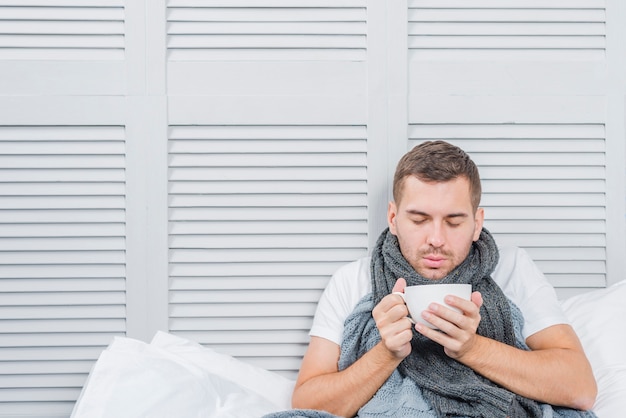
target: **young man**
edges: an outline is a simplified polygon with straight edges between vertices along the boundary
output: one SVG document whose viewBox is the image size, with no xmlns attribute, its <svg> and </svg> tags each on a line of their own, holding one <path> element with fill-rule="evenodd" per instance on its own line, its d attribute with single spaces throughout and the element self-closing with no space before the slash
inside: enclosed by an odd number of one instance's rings
<svg viewBox="0 0 626 418">
<path fill-rule="evenodd" d="M 381 235 L 371 257 L 346 265 L 334 275 L 320 300 L 312 329 L 309 347 L 304 357 L 292 399 L 294 408 L 322 410 L 341 416 L 354 417 L 365 404 L 393 403 L 393 408 L 420 408 L 403 399 L 397 385 L 407 385 L 424 399 L 434 416 L 463 416 L 464 411 L 473 411 L 471 416 L 541 416 L 546 404 L 587 411 L 594 405 L 597 389 L 592 372 L 577 336 L 564 317 L 553 289 L 527 255 L 520 249 L 498 250 L 488 231 L 483 229 L 484 211 L 479 207 L 481 188 L 477 167 L 463 150 L 442 141 L 433 141 L 417 146 L 400 160 L 394 177 L 393 198 L 388 207 L 388 229 Z M 402 297 L 391 294 L 402 290 L 408 285 L 453 282 L 471 283 L 474 291 L 469 301 L 450 296 L 445 302 L 462 313 L 434 303 L 421 315 L 441 331 L 411 323 Z M 353 345 L 353 331 L 345 332 L 344 325 L 362 333 Z M 396 396 L 394 400 L 381 402 L 381 397 Z M 366 331 L 368 321 L 372 321 L 372 331 Z"/>
</svg>

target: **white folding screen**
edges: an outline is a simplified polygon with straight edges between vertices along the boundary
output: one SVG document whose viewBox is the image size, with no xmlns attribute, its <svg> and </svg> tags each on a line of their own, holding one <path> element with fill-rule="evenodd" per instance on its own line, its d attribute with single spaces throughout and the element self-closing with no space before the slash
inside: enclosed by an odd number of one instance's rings
<svg viewBox="0 0 626 418">
<path fill-rule="evenodd" d="M 466 149 L 478 163 L 483 179 L 487 224 L 500 244 L 524 246 L 563 296 L 603 286 L 621 279 L 626 248 L 625 143 L 626 6 L 617 0 L 427 0 L 308 0 L 296 2 L 285 0 L 0 0 L 0 343 L 0 416 L 67 417 L 92 364 L 114 334 L 148 340 L 159 329 L 187 337 L 249 362 L 294 377 L 304 351 L 315 305 L 330 275 L 338 266 L 366 254 L 384 226 L 390 181 L 398 158 L 413 145 L 428 139 L 446 139 Z"/>
</svg>

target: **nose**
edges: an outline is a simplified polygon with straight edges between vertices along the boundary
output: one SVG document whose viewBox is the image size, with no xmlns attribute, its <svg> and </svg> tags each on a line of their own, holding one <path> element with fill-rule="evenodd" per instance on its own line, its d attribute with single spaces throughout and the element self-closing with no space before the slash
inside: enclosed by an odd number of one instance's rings
<svg viewBox="0 0 626 418">
<path fill-rule="evenodd" d="M 441 222 L 433 222 L 427 236 L 427 243 L 431 246 L 435 248 L 439 248 L 444 246 L 445 242 L 445 231 Z"/>
</svg>

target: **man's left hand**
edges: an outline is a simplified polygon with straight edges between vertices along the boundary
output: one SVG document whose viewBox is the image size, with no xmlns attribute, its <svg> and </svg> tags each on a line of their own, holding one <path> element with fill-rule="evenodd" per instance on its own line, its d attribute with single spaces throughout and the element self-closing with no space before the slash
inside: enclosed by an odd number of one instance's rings
<svg viewBox="0 0 626 418">
<path fill-rule="evenodd" d="M 461 314 L 443 305 L 435 303 L 431 304 L 428 310 L 422 312 L 422 317 L 438 329 L 437 331 L 421 324 L 416 324 L 416 330 L 428 338 L 442 345 L 446 354 L 450 357 L 458 360 L 471 350 L 475 343 L 477 336 L 476 331 L 481 318 L 479 310 L 483 303 L 482 295 L 478 292 L 473 292 L 470 301 L 454 296 L 450 295 L 446 297 L 445 303 L 460 310 Z"/>
</svg>

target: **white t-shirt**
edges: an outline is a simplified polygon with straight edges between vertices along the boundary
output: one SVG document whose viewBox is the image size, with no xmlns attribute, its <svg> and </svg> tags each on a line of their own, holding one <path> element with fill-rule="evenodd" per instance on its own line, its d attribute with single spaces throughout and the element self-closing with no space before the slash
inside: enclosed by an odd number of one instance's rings
<svg viewBox="0 0 626 418">
<path fill-rule="evenodd" d="M 524 250 L 512 247 L 500 249 L 500 258 L 492 277 L 506 295 L 521 309 L 524 319 L 523 335 L 525 339 L 539 331 L 553 325 L 568 323 L 553 288 L 542 273 Z M 319 302 L 310 335 L 324 338 L 340 345 L 342 338 L 344 323 L 348 315 L 352 312 L 359 301 L 367 294 L 371 292 L 370 267 L 370 257 L 365 257 L 338 269 L 329 282 Z"/>
</svg>

